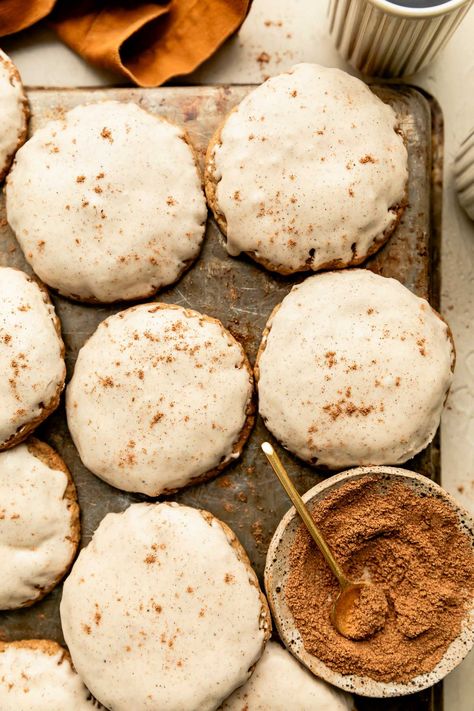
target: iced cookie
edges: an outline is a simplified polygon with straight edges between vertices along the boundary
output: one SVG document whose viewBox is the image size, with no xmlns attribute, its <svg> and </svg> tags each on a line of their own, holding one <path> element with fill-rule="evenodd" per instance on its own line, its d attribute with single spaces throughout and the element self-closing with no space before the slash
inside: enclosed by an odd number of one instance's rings
<svg viewBox="0 0 474 711">
<path fill-rule="evenodd" d="M 300 665 L 292 655 L 275 642 L 269 642 L 249 681 L 233 693 L 222 705 L 221 711 L 290 711 L 350 711 L 353 707 L 348 696 L 314 676 Z"/>
<path fill-rule="evenodd" d="M 155 496 L 213 477 L 227 464 L 239 456 L 253 423 L 253 381 L 250 367 L 242 347 L 216 319 L 173 305 L 154 303 L 133 307 L 106 319 L 79 352 L 73 377 L 67 389 L 67 413 L 69 429 L 84 464 L 95 474 L 116 487 Z"/>
<path fill-rule="evenodd" d="M 60 332 L 60 324 L 46 290 L 23 272 L 12 268 L 0 267 L 0 451 L 19 443 L 58 406 L 65 379 L 64 347 Z"/>
<path fill-rule="evenodd" d="M 267 426 L 286 448 L 311 463 L 334 469 L 357 465 L 403 463 L 427 446 L 435 434 L 451 381 L 454 364 L 454 347 L 448 326 L 424 299 L 417 297 L 396 280 L 376 275 L 368 270 L 347 270 L 314 276 L 295 286 L 274 311 L 267 324 L 257 359 L 256 374 L 258 385 L 260 412 Z"/>
<path fill-rule="evenodd" d="M 14 448 L 0 453 L 0 568 L 2 572 L 0 579 L 0 611 L 31 605 L 49 592 L 61 579 L 72 562 L 80 539 L 79 509 L 73 480 L 63 460 L 51 447 L 35 439 Z"/>
<path fill-rule="evenodd" d="M 93 702 L 90 694 L 73 669 L 67 652 L 54 641 L 30 639 L 12 642 L 0 642 L 0 706 L 3 711 L 88 711 L 98 706 Z"/>
<path fill-rule="evenodd" d="M 210 711 L 218 708 L 222 701 L 247 680 L 253 667 L 262 654 L 271 626 L 268 607 L 246 555 L 232 531 L 209 513 L 173 503 L 132 505 L 124 513 L 107 515 L 100 524 L 90 544 L 82 550 L 64 586 L 61 610 L 63 632 L 77 671 L 97 699 L 115 711 L 141 711 L 163 709 L 170 711 Z"/>
<path fill-rule="evenodd" d="M 0 182 L 4 178 L 10 166 L 16 151 L 26 141 L 28 119 L 29 113 L 27 100 L 25 95 L 20 76 L 17 69 L 11 59 L 0 49 L 0 115 L 2 126 L 0 134 Z"/>
<path fill-rule="evenodd" d="M 136 103 L 108 102 L 80 105 L 38 130 L 18 153 L 6 186 L 7 218 L 29 263 L 42 280 L 65 296 L 91 302 L 106 302 L 145 298 L 175 281 L 197 256 L 203 239 L 207 210 L 194 154 L 182 129 L 140 108 Z"/>
<path fill-rule="evenodd" d="M 398 128 L 397 116 L 391 107 L 383 102 L 361 81 L 340 70 L 300 63 L 287 72 L 270 79 L 248 94 L 229 115 L 211 140 L 207 154 L 205 184 L 209 204 L 221 229 L 226 236 L 228 253 L 234 256 L 244 252 L 269 269 L 285 274 L 301 271 L 343 267 L 360 263 L 383 244 L 393 232 L 401 216 L 405 199 L 407 178 L 407 152 Z"/>
</svg>

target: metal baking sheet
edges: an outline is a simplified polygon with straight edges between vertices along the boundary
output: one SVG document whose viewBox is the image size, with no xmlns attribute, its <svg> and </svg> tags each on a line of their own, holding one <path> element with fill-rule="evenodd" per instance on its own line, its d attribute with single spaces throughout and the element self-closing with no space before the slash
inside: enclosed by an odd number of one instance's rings
<svg viewBox="0 0 474 711">
<path fill-rule="evenodd" d="M 387 245 L 367 263 L 367 267 L 380 274 L 397 278 L 411 290 L 438 305 L 439 285 L 437 257 L 438 251 L 440 190 L 442 170 L 442 119 L 437 105 L 412 87 L 374 86 L 376 93 L 396 109 L 407 140 L 409 163 L 409 204 L 399 226 Z M 245 257 L 231 258 L 226 253 L 221 235 L 213 220 L 209 218 L 204 248 L 198 260 L 177 284 L 161 292 L 155 300 L 180 304 L 219 318 L 243 344 L 250 358 L 254 360 L 263 328 L 272 309 L 303 276 L 283 277 L 268 272 Z M 212 481 L 186 489 L 172 498 L 186 504 L 207 509 L 229 524 L 239 536 L 261 580 L 269 541 L 289 503 L 259 449 L 260 442 L 271 437 L 259 419 L 244 452 L 243 457 Z M 135 102 L 184 126 L 203 161 L 209 138 L 228 111 L 248 93 L 250 86 L 204 86 L 149 89 L 117 89 L 57 90 L 33 89 L 28 92 L 32 112 L 31 131 L 80 103 L 112 99 Z M 145 496 L 120 492 L 94 476 L 82 464 L 68 433 L 63 404 L 38 430 L 37 434 L 60 452 L 72 472 L 77 487 L 82 516 L 82 546 L 86 546 L 105 513 L 124 510 L 132 502 L 147 500 Z M 0 639 L 50 638 L 64 644 L 58 610 L 62 590 L 60 586 L 32 608 L 0 614 Z M 78 350 L 103 319 L 128 305 L 124 304 L 111 307 L 80 305 L 53 294 L 53 300 L 61 320 L 66 350 L 68 380 L 72 373 Z M 435 709 L 434 698 L 439 696 L 439 690 L 432 690 L 401 700 L 357 699 L 357 708 L 361 710 L 409 711 Z M 30 271 L 5 219 L 3 196 L 0 205 L 0 264 L 15 266 Z M 304 492 L 327 475 L 300 462 L 275 444 L 299 491 Z M 439 452 L 437 441 L 406 466 L 439 480 Z"/>
</svg>

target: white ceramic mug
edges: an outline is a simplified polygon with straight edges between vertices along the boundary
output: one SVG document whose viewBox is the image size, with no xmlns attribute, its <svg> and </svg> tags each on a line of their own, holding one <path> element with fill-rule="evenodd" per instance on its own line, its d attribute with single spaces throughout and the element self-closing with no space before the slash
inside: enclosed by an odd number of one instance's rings
<svg viewBox="0 0 474 711">
<path fill-rule="evenodd" d="M 330 32 L 341 55 L 354 67 L 364 74 L 375 76 L 397 77 L 414 73 L 432 61 L 447 42 L 471 6 L 474 0 L 431 0 L 394 0 L 330 0 L 329 9 Z"/>
<path fill-rule="evenodd" d="M 465 210 L 469 217 L 474 221 L 474 127 L 461 144 L 455 160 L 454 165 L 455 184 L 460 204 Z"/>
</svg>

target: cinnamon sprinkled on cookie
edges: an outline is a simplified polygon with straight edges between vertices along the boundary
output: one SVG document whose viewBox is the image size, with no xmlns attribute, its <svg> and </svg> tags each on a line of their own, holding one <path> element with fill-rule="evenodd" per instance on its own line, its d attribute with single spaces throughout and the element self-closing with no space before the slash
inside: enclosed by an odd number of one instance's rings
<svg viewBox="0 0 474 711">
<path fill-rule="evenodd" d="M 22 85 L 20 76 L 17 69 L 11 59 L 0 49 L 0 100 L 2 115 L 2 129 L 0 133 L 0 181 L 4 179 L 17 150 L 26 140 L 27 130 L 27 124 L 29 113 L 27 99 Z"/>
<path fill-rule="evenodd" d="M 54 641 L 39 639 L 29 639 L 20 641 L 0 642 L 0 695 L 2 711 L 90 711 L 97 708 L 97 704 L 93 701 L 90 694 L 72 667 L 68 653 Z"/>
<path fill-rule="evenodd" d="M 73 377 L 67 390 L 67 411 L 69 428 L 82 460 L 91 471 L 115 486 L 130 491 L 137 491 L 155 496 L 214 475 L 241 452 L 253 421 L 253 381 L 249 365 L 242 347 L 217 320 L 177 306 L 164 304 L 149 304 L 132 308 L 106 319 L 79 352 Z"/>
<path fill-rule="evenodd" d="M 228 251 L 233 257 L 244 251 L 267 268 L 286 274 L 300 271 L 342 267 L 359 263 L 379 248 L 395 229 L 402 213 L 407 181 L 407 154 L 393 109 L 377 98 L 363 82 L 341 71 L 312 64 L 299 64 L 286 73 L 272 78 L 248 94 L 230 114 L 211 140 L 207 154 L 205 185 L 209 204 L 222 231 L 226 234 Z"/>
<path fill-rule="evenodd" d="M 267 644 L 264 652 L 248 682 L 234 692 L 222 705 L 222 711 L 289 711 L 307 711 L 311 709 L 325 711 L 348 711 L 353 708 L 350 697 L 314 676 L 300 665 L 292 655 L 278 644 L 272 641 Z"/>
<path fill-rule="evenodd" d="M 367 270 L 349 270 L 323 274 L 309 278 L 293 288 L 269 319 L 258 355 L 256 368 L 259 394 L 259 408 L 267 426 L 288 449 L 311 463 L 335 469 L 358 464 L 393 464 L 405 462 L 426 446 L 435 434 L 452 377 L 454 350 L 448 326 L 424 300 L 417 297 L 395 280 L 376 275 Z"/>
<path fill-rule="evenodd" d="M 80 554 L 64 586 L 61 608 L 62 628 L 76 668 L 95 696 L 109 708 L 125 711 L 137 708 L 212 711 L 237 687 L 246 681 L 260 656 L 271 631 L 268 607 L 245 553 L 230 529 L 207 512 L 175 504 L 134 504 L 121 514 L 109 514 L 102 520 L 91 542 Z M 101 623 L 96 625 L 98 609 Z"/>
<path fill-rule="evenodd" d="M 199 173 L 193 152 L 181 128 L 143 110 L 135 103 L 107 102 L 78 106 L 66 113 L 61 120 L 50 122 L 36 132 L 19 153 L 9 178 L 6 193 L 8 220 L 29 263 L 43 281 L 66 296 L 79 300 L 99 302 L 144 298 L 176 280 L 197 256 L 203 239 L 207 212 Z M 38 166 L 43 166 L 41 180 L 36 179 Z"/>
<path fill-rule="evenodd" d="M 80 537 L 79 512 L 73 480 L 61 457 L 50 446 L 31 438 L 26 443 L 0 453 L 0 559 L 2 563 L 2 575 L 0 579 L 0 610 L 6 610 L 31 605 L 49 592 L 61 579 L 71 563 L 76 551 Z"/>
<path fill-rule="evenodd" d="M 0 451 L 15 445 L 26 438 L 31 431 L 57 407 L 65 378 L 64 347 L 60 334 L 59 322 L 46 291 L 22 271 L 0 266 L 0 369 L 3 375 L 0 381 Z"/>
</svg>

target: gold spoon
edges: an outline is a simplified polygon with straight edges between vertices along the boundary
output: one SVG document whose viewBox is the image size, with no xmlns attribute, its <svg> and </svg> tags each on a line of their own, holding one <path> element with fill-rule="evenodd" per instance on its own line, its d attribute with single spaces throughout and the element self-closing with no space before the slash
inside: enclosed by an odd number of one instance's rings
<svg viewBox="0 0 474 711">
<path fill-rule="evenodd" d="M 383 627 L 388 606 L 384 591 L 381 587 L 365 581 L 351 581 L 344 573 L 334 556 L 324 537 L 316 525 L 309 511 L 293 484 L 271 444 L 265 441 L 261 447 L 275 473 L 331 570 L 337 579 L 341 589 L 333 605 L 331 613 L 331 622 L 340 634 L 350 639 L 357 640 L 365 639 L 373 634 Z"/>
</svg>

